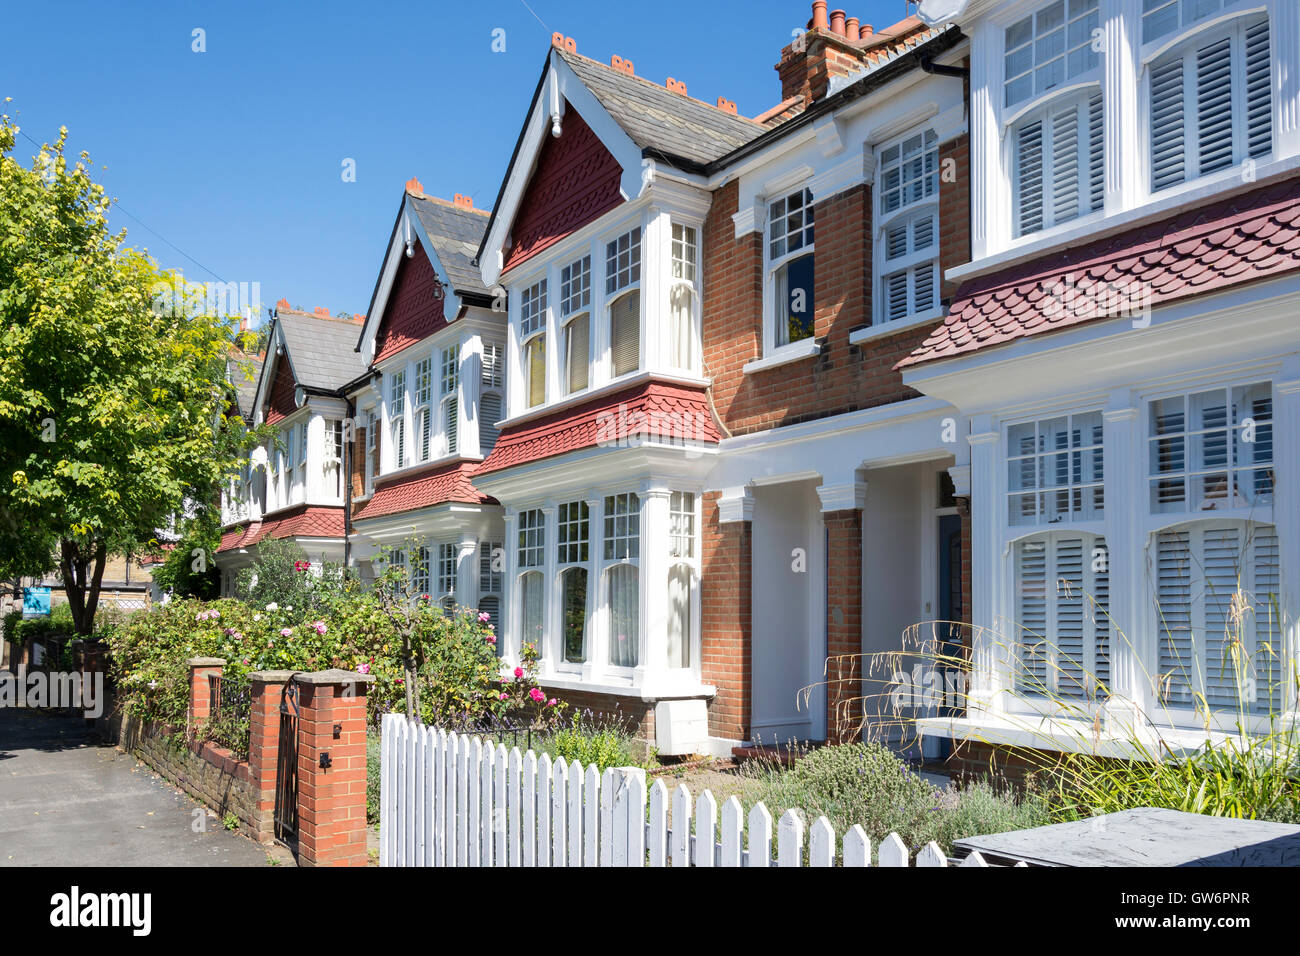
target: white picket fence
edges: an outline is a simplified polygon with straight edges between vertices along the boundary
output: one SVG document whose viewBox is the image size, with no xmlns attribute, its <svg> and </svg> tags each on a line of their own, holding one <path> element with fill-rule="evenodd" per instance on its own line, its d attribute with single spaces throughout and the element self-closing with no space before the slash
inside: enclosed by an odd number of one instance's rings
<svg viewBox="0 0 1300 956">
<path fill-rule="evenodd" d="M 809 866 L 872 866 L 872 846 L 861 826 L 854 825 L 844 836 L 837 860 L 837 837 L 826 817 L 819 817 L 806 832 L 801 815 L 789 809 L 775 825 L 776 855 L 772 858 L 773 819 L 761 802 L 746 814 L 734 795 L 719 807 L 708 789 L 694 799 L 683 784 L 671 792 L 660 779 L 647 789 L 644 771 L 638 768 L 599 769 L 487 742 L 410 722 L 403 715 L 389 714 L 382 721 L 380 866 L 717 866 L 724 867 L 803 866 L 806 835 Z M 897 834 L 891 834 L 875 849 L 875 866 L 908 867 L 909 851 Z M 915 866 L 947 867 L 949 863 L 938 844 L 930 843 L 916 855 Z M 962 860 L 961 866 L 987 866 L 977 852 Z"/>
</svg>

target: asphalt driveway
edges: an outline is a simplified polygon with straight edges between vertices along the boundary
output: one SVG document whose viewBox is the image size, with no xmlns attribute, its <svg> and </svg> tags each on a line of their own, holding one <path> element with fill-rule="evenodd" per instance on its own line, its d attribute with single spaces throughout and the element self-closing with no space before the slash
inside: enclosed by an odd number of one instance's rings
<svg viewBox="0 0 1300 956">
<path fill-rule="evenodd" d="M 174 788 L 130 754 L 98 744 L 81 719 L 6 707 L 0 709 L 0 866 L 267 866 L 267 851 L 253 841 L 225 830 L 211 814 L 197 813 L 202 806 Z M 195 833 L 196 820 L 203 821 Z"/>
</svg>

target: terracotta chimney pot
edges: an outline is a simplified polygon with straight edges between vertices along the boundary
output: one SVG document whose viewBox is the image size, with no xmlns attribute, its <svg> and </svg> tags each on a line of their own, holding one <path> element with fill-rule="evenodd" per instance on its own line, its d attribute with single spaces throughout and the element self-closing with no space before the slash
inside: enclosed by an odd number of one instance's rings
<svg viewBox="0 0 1300 956">
<path fill-rule="evenodd" d="M 846 30 L 846 38 L 850 41 L 855 42 L 859 40 L 859 19 L 856 17 L 848 17 L 845 24 Z"/>
<path fill-rule="evenodd" d="M 407 192 L 422 196 L 424 193 L 422 185 L 418 179 L 418 178 L 413 177 L 407 181 L 405 187 Z"/>
<path fill-rule="evenodd" d="M 832 33 L 842 37 L 846 35 L 845 24 L 845 10 L 838 9 L 831 12 L 830 17 L 830 29 Z"/>
<path fill-rule="evenodd" d="M 827 4 L 826 0 L 814 0 L 812 7 L 813 16 L 812 19 L 812 29 L 828 29 L 827 12 Z"/>
</svg>

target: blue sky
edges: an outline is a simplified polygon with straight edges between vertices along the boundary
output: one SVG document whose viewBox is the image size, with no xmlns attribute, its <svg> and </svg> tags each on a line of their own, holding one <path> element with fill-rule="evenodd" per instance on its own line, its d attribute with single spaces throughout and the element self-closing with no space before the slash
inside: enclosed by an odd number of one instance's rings
<svg viewBox="0 0 1300 956">
<path fill-rule="evenodd" d="M 107 192 L 121 202 L 110 224 L 128 229 L 128 241 L 193 281 L 259 282 L 266 305 L 283 297 L 298 307 L 365 312 L 405 181 L 415 175 L 432 195 L 470 194 L 480 208 L 493 203 L 554 30 L 576 38 L 579 53 L 607 62 L 613 53 L 633 60 L 637 74 L 661 83 L 670 75 L 687 83 L 690 95 L 711 102 L 724 95 L 752 116 L 781 99 L 774 65 L 793 30 L 808 20 L 811 0 L 734 3 L 663 0 L 652 5 L 546 0 L 482 0 L 474 2 L 220 2 L 4 3 L 5 56 L 0 61 L 0 98 L 13 98 L 4 108 L 38 142 L 51 141 L 66 124 L 73 153 L 88 149 Z M 861 0 L 847 10 L 880 29 L 906 16 L 905 0 Z M 20 137 L 14 154 L 26 165 L 36 148 Z M 205 30 L 206 53 L 192 51 L 194 29 Z M 505 53 L 492 52 L 493 30 L 505 30 Z M 356 182 L 342 181 L 343 160 L 355 160 Z"/>
</svg>

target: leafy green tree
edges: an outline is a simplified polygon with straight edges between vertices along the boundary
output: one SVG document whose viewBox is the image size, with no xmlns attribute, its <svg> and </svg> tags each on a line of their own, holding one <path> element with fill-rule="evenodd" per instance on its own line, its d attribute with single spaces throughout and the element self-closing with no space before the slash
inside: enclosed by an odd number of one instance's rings
<svg viewBox="0 0 1300 956">
<path fill-rule="evenodd" d="M 239 454 L 256 436 L 225 417 L 232 397 L 225 373 L 236 325 L 232 320 L 175 307 L 179 281 L 160 270 L 146 254 L 125 246 L 125 232 L 109 234 L 106 217 L 110 201 L 92 177 L 87 153 L 71 165 L 65 157 L 66 128 L 53 145 L 43 146 L 28 169 L 12 157 L 18 127 L 0 114 L 0 577 L 60 572 L 78 634 L 91 634 L 105 565 L 109 555 L 141 553 L 156 545 L 155 534 L 178 514 L 213 501 L 223 483 L 238 472 Z"/>
</svg>

